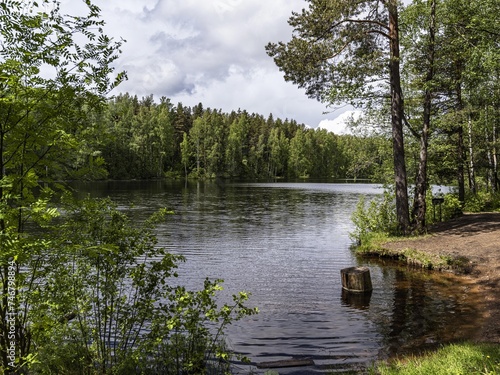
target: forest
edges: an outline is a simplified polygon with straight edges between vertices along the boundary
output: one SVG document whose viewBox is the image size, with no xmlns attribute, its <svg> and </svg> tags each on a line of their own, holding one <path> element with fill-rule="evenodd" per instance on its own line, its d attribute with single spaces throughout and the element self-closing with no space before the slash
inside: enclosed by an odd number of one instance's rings
<svg viewBox="0 0 500 375">
<path fill-rule="evenodd" d="M 321 129 L 311 129 L 291 119 L 273 118 L 272 114 L 252 114 L 240 109 L 227 113 L 217 109 L 204 108 L 202 103 L 191 108 L 162 97 L 158 102 L 151 96 L 141 98 L 127 93 L 116 95 L 97 111 L 88 110 L 86 130 L 78 135 L 84 145 L 63 170 L 53 171 L 53 178 L 118 179 L 142 179 L 170 177 L 210 178 L 219 177 L 244 179 L 305 178 L 368 180 L 376 182 L 390 182 L 395 173 L 393 147 L 394 136 L 392 99 L 386 81 L 377 77 L 388 74 L 385 63 L 389 57 L 381 55 L 384 49 L 379 36 L 385 32 L 376 18 L 353 22 L 359 28 L 338 47 L 339 39 L 317 37 L 317 43 L 302 44 L 311 36 L 322 32 L 311 27 L 308 22 L 321 12 L 335 18 L 336 9 L 325 9 L 321 3 L 312 2 L 311 12 L 291 17 L 291 24 L 304 34 L 295 36 L 289 44 L 269 44 L 266 48 L 288 79 L 308 89 L 308 95 L 333 103 L 343 101 L 363 109 L 364 116 L 350 124 L 351 135 L 336 135 Z M 494 1 L 478 4 L 455 0 L 429 3 L 417 1 L 403 9 L 399 18 L 399 65 L 401 106 L 400 113 L 402 149 L 398 153 L 404 155 L 405 178 L 409 184 L 427 188 L 431 184 L 451 184 L 458 187 L 461 202 L 467 193 L 476 194 L 479 190 L 498 191 L 500 184 L 498 175 L 500 91 L 500 71 L 498 49 L 499 25 L 492 17 L 499 5 Z M 322 51 L 340 48 L 348 44 L 352 45 L 347 53 L 353 58 L 349 67 L 332 60 L 323 60 Z M 296 63 L 303 56 L 317 62 L 313 70 Z M 366 39 L 358 37 L 359 32 L 368 32 Z M 329 71 L 341 73 L 334 77 Z"/>
<path fill-rule="evenodd" d="M 392 176 L 391 134 L 386 119 L 368 114 L 349 124 L 351 134 L 338 135 L 323 129 L 312 129 L 291 119 L 274 119 L 272 115 L 250 114 L 243 109 L 224 114 L 221 110 L 206 108 L 201 103 L 191 108 L 179 104 L 175 105 L 163 97 L 157 104 L 152 95 L 141 99 L 126 93 L 108 100 L 102 110 L 89 116 L 89 125 L 81 140 L 84 145 L 64 169 L 55 171 L 53 179 L 139 179 L 174 178 L 215 178 L 254 179 L 297 178 L 389 182 Z M 466 132 L 461 149 L 457 150 L 458 135 L 449 130 L 448 116 L 460 116 L 459 112 L 448 113 L 439 121 L 444 123 L 434 130 L 429 153 L 429 170 L 431 183 L 456 185 L 460 159 L 466 172 L 469 190 L 481 188 L 497 190 L 499 186 L 497 161 L 498 153 L 497 114 L 500 109 L 492 103 L 478 108 L 469 107 Z M 408 129 L 407 140 L 408 168 L 410 175 L 415 175 L 419 150 L 418 141 Z M 459 151 L 464 155 L 458 159 Z"/>
<path fill-rule="evenodd" d="M 109 100 L 101 113 L 92 117 L 91 129 L 95 133 L 72 166 L 68 165 L 66 178 L 110 179 L 147 179 L 164 177 L 258 179 L 293 178 L 309 178 L 367 180 L 379 180 L 384 174 L 383 169 L 391 160 L 385 160 L 390 145 L 388 137 L 374 135 L 370 136 L 336 135 L 323 129 L 311 129 L 292 120 L 274 119 L 271 114 L 266 118 L 261 115 L 240 110 L 229 113 L 203 107 L 202 103 L 192 108 L 184 106 L 180 103 L 173 105 L 169 99 L 161 98 L 159 103 L 155 103 L 152 96 L 139 99 L 128 94 L 122 94 Z"/>
<path fill-rule="evenodd" d="M 267 114 L 251 114 L 240 108 L 228 113 L 198 105 L 189 108 L 165 98 L 141 97 L 117 91 L 128 73 L 114 71 L 123 42 L 107 36 L 99 8 L 89 0 L 82 1 L 87 15 L 72 16 L 61 11 L 59 0 L 20 1 L 2 0 L 0 4 L 0 372 L 11 374 L 167 374 L 228 373 L 230 354 L 221 337 L 227 324 L 258 312 L 247 306 L 248 293 L 235 294 L 231 303 L 219 306 L 216 299 L 222 280 L 206 280 L 202 290 L 192 291 L 171 285 L 182 258 L 158 247 L 154 229 L 171 212 L 162 209 L 144 223 L 135 223 L 110 200 L 87 199 L 78 202 L 64 183 L 70 180 L 190 178 L 367 180 L 386 184 L 392 195 L 398 235 L 425 233 L 428 194 L 430 184 L 456 185 L 459 210 L 481 196 L 498 197 L 500 182 L 498 177 L 500 98 L 500 2 L 496 0 L 415 0 L 406 5 L 393 0 L 308 0 L 306 10 L 292 13 L 288 23 L 294 28 L 289 42 L 271 42 L 263 48 L 288 80 L 306 90 L 306 95 L 328 104 L 350 104 L 365 114 L 350 124 L 351 135 L 339 135 Z M 218 327 L 216 335 L 208 327 Z"/>
</svg>

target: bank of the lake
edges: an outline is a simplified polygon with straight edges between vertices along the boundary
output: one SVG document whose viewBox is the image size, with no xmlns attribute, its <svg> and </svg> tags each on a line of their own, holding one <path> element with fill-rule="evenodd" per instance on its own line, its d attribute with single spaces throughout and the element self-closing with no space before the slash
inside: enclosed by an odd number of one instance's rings
<svg viewBox="0 0 500 375">
<path fill-rule="evenodd" d="M 500 212 L 488 212 L 486 213 L 468 213 L 446 222 L 440 223 L 430 228 L 428 234 L 418 237 L 392 240 L 378 243 L 369 251 L 370 255 L 399 258 L 411 264 L 441 271 L 452 272 L 459 274 L 470 284 L 470 293 L 478 295 L 477 306 L 483 317 L 481 327 L 478 327 L 476 339 L 479 342 L 500 343 L 500 297 L 497 290 L 500 285 Z"/>
</svg>

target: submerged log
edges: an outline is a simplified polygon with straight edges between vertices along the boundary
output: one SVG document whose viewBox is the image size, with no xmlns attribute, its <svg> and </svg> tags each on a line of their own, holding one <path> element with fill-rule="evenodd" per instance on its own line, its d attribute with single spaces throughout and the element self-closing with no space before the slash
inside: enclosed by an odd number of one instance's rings
<svg viewBox="0 0 500 375">
<path fill-rule="evenodd" d="M 287 360 L 283 360 L 268 362 L 264 362 L 257 364 L 257 368 L 262 368 L 260 369 L 269 368 L 279 368 L 294 367 L 309 366 L 314 365 L 314 361 L 311 359 L 289 359 Z"/>
<path fill-rule="evenodd" d="M 370 272 L 367 267 L 349 267 L 341 270 L 342 288 L 350 292 L 360 293 L 369 292 L 373 290 L 371 281 Z"/>
</svg>

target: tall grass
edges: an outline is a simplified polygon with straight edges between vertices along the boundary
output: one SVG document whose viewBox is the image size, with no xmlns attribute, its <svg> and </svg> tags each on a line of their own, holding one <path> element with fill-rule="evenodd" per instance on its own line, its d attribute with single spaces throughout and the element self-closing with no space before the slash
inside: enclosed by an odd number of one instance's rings
<svg viewBox="0 0 500 375">
<path fill-rule="evenodd" d="M 500 345 L 496 344 L 482 344 L 463 343 L 459 344 L 452 344 L 444 347 L 436 352 L 421 356 L 414 356 L 401 359 L 388 363 L 379 364 L 369 372 L 372 374 L 389 375 L 471 375 L 479 374 L 482 375 L 500 375 Z"/>
</svg>

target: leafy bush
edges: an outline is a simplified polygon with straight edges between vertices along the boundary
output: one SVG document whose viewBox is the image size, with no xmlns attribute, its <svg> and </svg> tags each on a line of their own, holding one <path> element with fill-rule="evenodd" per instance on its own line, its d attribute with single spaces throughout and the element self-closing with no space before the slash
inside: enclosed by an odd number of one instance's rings
<svg viewBox="0 0 500 375">
<path fill-rule="evenodd" d="M 487 191 L 482 190 L 474 194 L 468 194 L 465 200 L 464 211 L 469 212 L 494 211 L 500 209 L 500 193 L 494 193 Z"/>
<path fill-rule="evenodd" d="M 356 241 L 358 245 L 373 243 L 375 238 L 386 238 L 384 237 L 399 235 L 394 195 L 390 191 L 386 191 L 382 197 L 373 199 L 367 204 L 365 197 L 361 197 L 351 218 L 355 226 L 355 230 L 349 236 Z M 460 215 L 462 211 L 462 204 L 455 194 L 443 194 L 444 202 L 438 206 L 434 207 L 432 203 L 432 193 L 428 192 L 426 199 L 427 210 L 426 213 L 426 225 L 435 223 L 440 220 L 445 221 Z"/>
<path fill-rule="evenodd" d="M 457 194 L 445 194 L 441 196 L 444 200 L 442 204 L 434 206 L 432 202 L 433 197 L 431 192 L 428 192 L 427 197 L 427 204 L 426 221 L 427 225 L 436 223 L 440 221 L 446 221 L 454 218 L 458 216 L 462 213 L 462 203 L 458 198 Z"/>
<path fill-rule="evenodd" d="M 109 373 L 114 374 L 200 374 L 208 367 L 220 373 L 227 372 L 230 353 L 223 341 L 224 329 L 230 322 L 258 312 L 243 305 L 248 298 L 246 292 L 233 296 L 233 304 L 218 306 L 215 293 L 222 289 L 220 280 L 206 280 L 203 290 L 193 292 L 171 283 L 177 275 L 175 270 L 182 257 L 170 254 L 158 246 L 154 231 L 155 225 L 169 213 L 163 210 L 155 214 L 140 227 L 133 227 L 129 217 L 118 209 L 110 200 L 88 200 L 69 209 L 67 221 L 58 228 L 56 253 L 44 282 L 34 295 L 32 302 L 34 310 L 32 328 L 38 359 L 31 366 L 32 373 L 99 374 Z"/>
<path fill-rule="evenodd" d="M 367 242 L 370 236 L 375 233 L 383 233 L 389 235 L 396 234 L 398 226 L 396 215 L 395 202 L 393 195 L 386 191 L 382 197 L 373 199 L 367 204 L 364 196 L 361 197 L 351 218 L 355 226 L 355 231 L 350 233 L 350 237 L 356 241 L 358 245 Z"/>
</svg>

